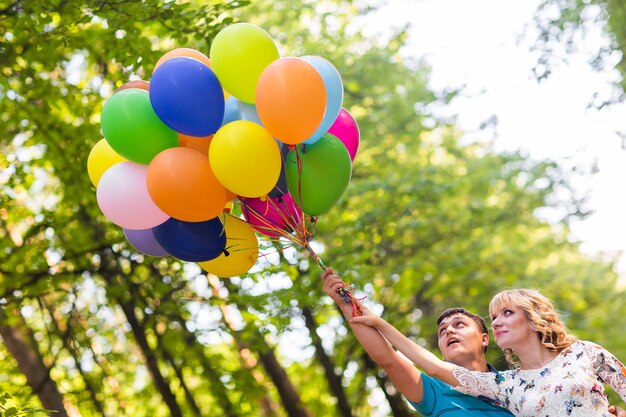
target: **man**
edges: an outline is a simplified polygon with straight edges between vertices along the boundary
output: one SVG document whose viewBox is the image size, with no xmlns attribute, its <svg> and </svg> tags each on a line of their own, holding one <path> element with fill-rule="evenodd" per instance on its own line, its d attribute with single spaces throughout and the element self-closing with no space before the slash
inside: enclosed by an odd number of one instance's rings
<svg viewBox="0 0 626 417">
<path fill-rule="evenodd" d="M 347 285 L 329 268 L 322 273 L 323 289 L 337 304 L 348 322 L 357 339 L 369 355 L 386 373 L 395 386 L 418 412 L 425 416 L 456 417 L 508 417 L 512 416 L 508 411 L 489 403 L 487 398 L 482 399 L 463 394 L 454 390 L 448 385 L 421 372 L 392 348 L 385 338 L 374 328 L 359 323 L 350 323 L 352 312 L 352 305 L 345 302 L 337 290 Z M 453 308 L 443 312 L 437 320 L 438 332 L 438 346 L 445 360 L 468 369 L 486 372 L 495 370 L 486 362 L 485 353 L 489 343 L 488 330 L 485 321 L 481 317 L 462 308 Z M 610 406 L 609 412 L 618 417 L 626 417 L 626 411 Z"/>
</svg>

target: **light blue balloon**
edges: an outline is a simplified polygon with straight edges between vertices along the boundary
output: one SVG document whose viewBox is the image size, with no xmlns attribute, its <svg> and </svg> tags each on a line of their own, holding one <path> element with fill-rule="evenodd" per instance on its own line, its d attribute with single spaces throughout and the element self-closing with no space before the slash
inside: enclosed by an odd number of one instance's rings
<svg viewBox="0 0 626 417">
<path fill-rule="evenodd" d="M 222 122 L 222 126 L 226 124 L 237 120 L 241 120 L 241 113 L 238 107 L 238 101 L 235 97 L 231 96 L 225 101 L 225 108 L 224 117 Z"/>
<path fill-rule="evenodd" d="M 245 120 L 253 122 L 263 127 L 263 125 L 257 112 L 255 105 L 251 104 L 238 100 L 237 105 L 239 111 L 241 115 L 241 120 Z"/>
<path fill-rule="evenodd" d="M 303 59 L 314 66 L 323 79 L 327 97 L 326 111 L 318 129 L 303 143 L 308 144 L 312 144 L 318 141 L 330 128 L 338 116 L 341 109 L 343 98 L 343 86 L 341 77 L 337 69 L 327 60 L 318 56 L 304 56 Z"/>
</svg>

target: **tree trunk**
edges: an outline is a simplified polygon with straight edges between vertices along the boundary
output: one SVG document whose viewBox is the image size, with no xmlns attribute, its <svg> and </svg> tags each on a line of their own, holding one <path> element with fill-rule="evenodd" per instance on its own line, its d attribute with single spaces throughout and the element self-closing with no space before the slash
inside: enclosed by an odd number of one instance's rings
<svg viewBox="0 0 626 417">
<path fill-rule="evenodd" d="M 277 389 L 285 410 L 289 417 L 310 417 L 310 414 L 302 402 L 300 397 L 290 380 L 286 372 L 275 356 L 274 351 L 266 342 L 264 337 L 255 328 L 255 332 L 256 339 L 254 345 L 263 347 L 258 351 L 259 358 L 267 374 L 269 375 Z M 220 307 L 224 316 L 224 320 L 231 329 L 233 335 L 242 334 L 235 329 L 228 317 L 228 311 L 223 303 Z M 209 281 L 213 288 L 214 294 L 218 294 L 219 281 L 216 277 L 209 274 Z M 226 279 L 225 285 L 231 292 L 235 291 Z M 249 344 L 241 339 L 242 347 L 246 348 Z"/>
<path fill-rule="evenodd" d="M 316 356 L 319 362 L 323 367 L 325 371 L 325 375 L 331 391 L 337 399 L 337 405 L 342 416 L 345 417 L 353 417 L 352 410 L 349 404 L 342 384 L 341 377 L 335 373 L 335 365 L 331 358 L 326 353 L 322 345 L 322 341 L 317 333 L 317 325 L 309 308 L 305 307 L 302 311 L 312 341 L 315 348 Z"/>
<path fill-rule="evenodd" d="M 364 369 L 373 373 L 387 400 L 392 411 L 392 415 L 395 417 L 413 417 L 414 415 L 408 408 L 406 401 L 400 392 L 396 390 L 392 383 L 384 372 L 379 369 L 377 364 L 365 352 L 362 357 L 364 365 Z"/>
<path fill-rule="evenodd" d="M 176 364 L 174 359 L 170 353 L 165 347 L 162 342 L 162 336 L 158 336 L 159 343 L 159 347 L 163 356 L 174 370 L 181 385 L 185 393 L 185 396 L 188 404 L 196 416 L 201 417 L 202 415 L 201 411 L 191 391 L 187 385 L 185 381 L 183 373 L 181 368 Z M 225 414 L 230 417 L 230 414 Z"/>
<path fill-rule="evenodd" d="M 182 417 L 182 412 L 178 404 L 174 395 L 171 390 L 168 382 L 161 373 L 158 367 L 158 362 L 156 356 L 149 346 L 144 329 L 137 317 L 134 310 L 134 306 L 132 302 L 119 302 L 123 311 L 146 361 L 146 364 L 152 376 L 158 390 L 161 394 L 170 411 L 172 417 Z"/>
<path fill-rule="evenodd" d="M 64 405 L 63 397 L 60 393 L 55 383 L 50 376 L 50 369 L 46 366 L 30 329 L 25 322 L 19 311 L 16 310 L 11 318 L 15 323 L 14 325 L 0 325 L 0 334 L 8 350 L 17 362 L 20 369 L 26 377 L 28 385 L 31 387 L 33 393 L 37 395 L 41 402 L 43 408 L 56 411 L 51 414 L 55 417 L 67 417 L 68 415 Z M 0 308 L 0 321 L 4 321 L 5 317 L 3 312 Z"/>
<path fill-rule="evenodd" d="M 71 329 L 69 321 L 68 322 L 65 330 L 62 330 L 60 324 L 55 316 L 55 309 L 45 300 L 45 296 L 39 298 L 40 307 L 46 309 L 50 315 L 50 318 L 57 335 L 62 341 L 64 347 L 70 354 L 74 360 L 77 368 L 81 376 L 92 401 L 97 411 L 104 417 L 106 417 L 103 404 L 97 399 L 97 390 L 93 383 L 83 368 L 80 357 L 80 353 L 72 346 L 70 333 Z"/>
<path fill-rule="evenodd" d="M 271 378 L 277 389 L 281 398 L 284 407 L 287 412 L 289 417 L 310 417 L 310 414 L 303 404 L 295 388 L 291 382 L 286 372 L 275 356 L 273 349 L 265 344 L 262 349 L 258 354 L 265 370 Z M 264 337 L 259 334 L 259 342 L 264 343 Z"/>
<path fill-rule="evenodd" d="M 199 345 L 195 334 L 187 329 L 184 318 L 177 313 L 171 313 L 167 315 L 166 320 L 180 324 L 180 329 L 184 343 L 187 347 L 189 352 L 194 352 L 202 367 L 204 379 L 209 381 L 214 396 L 222 409 L 222 415 L 226 417 L 240 417 L 235 407 L 229 398 L 227 389 L 220 381 L 221 374 L 211 363 L 205 355 L 203 351 L 203 347 Z M 171 362 L 173 359 L 162 343 L 162 339 L 165 335 L 158 335 L 162 351 L 167 360 Z M 172 364 L 178 376 L 180 370 L 173 364 Z M 182 385 L 182 373 L 179 377 Z"/>
</svg>

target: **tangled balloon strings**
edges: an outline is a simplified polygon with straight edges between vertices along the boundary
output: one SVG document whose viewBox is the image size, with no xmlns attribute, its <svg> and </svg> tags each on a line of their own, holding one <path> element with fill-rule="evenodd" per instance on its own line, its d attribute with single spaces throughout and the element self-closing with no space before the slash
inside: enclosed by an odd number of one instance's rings
<svg viewBox="0 0 626 417">
<path fill-rule="evenodd" d="M 291 212 L 283 205 L 279 204 L 271 198 L 266 197 L 264 211 L 261 212 L 248 204 L 245 199 L 240 199 L 242 208 L 249 216 L 257 221 L 254 227 L 266 235 L 272 235 L 285 238 L 293 244 L 306 249 L 322 270 L 326 270 L 327 268 L 323 261 L 311 246 L 310 241 L 312 233 L 307 224 L 307 217 L 301 209 L 301 184 L 302 160 L 298 148 L 290 145 L 290 149 L 294 148 L 297 162 L 298 176 L 298 203 L 291 208 L 295 208 L 297 212 Z M 363 315 L 359 303 L 363 298 L 358 299 L 354 297 L 352 293 L 354 289 L 352 286 L 348 285 L 336 291 L 344 301 L 352 306 L 352 317 Z M 270 208 L 280 215 L 281 224 L 267 217 Z M 318 216 L 309 216 L 310 225 L 315 226 L 318 220 Z M 287 249 L 293 245 L 282 246 L 281 250 Z M 279 203 L 282 202 L 282 196 L 278 198 Z M 272 241 L 276 241 L 279 239 L 268 239 Z"/>
</svg>

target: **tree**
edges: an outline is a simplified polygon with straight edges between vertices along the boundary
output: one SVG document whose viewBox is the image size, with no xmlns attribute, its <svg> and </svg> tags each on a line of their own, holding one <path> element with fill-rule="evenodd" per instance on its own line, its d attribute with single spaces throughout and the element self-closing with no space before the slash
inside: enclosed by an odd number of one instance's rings
<svg viewBox="0 0 626 417">
<path fill-rule="evenodd" d="M 534 19 L 535 25 L 539 32 L 536 43 L 533 49 L 539 54 L 537 64 L 534 69 L 536 75 L 540 80 L 551 75 L 553 66 L 558 62 L 567 61 L 569 54 L 578 50 L 581 41 L 590 35 L 600 32 L 603 36 L 602 43 L 598 50 L 593 55 L 589 56 L 589 63 L 594 70 L 600 72 L 608 72 L 614 69 L 618 74 L 618 78 L 614 81 L 615 88 L 611 95 L 596 93 L 591 102 L 593 106 L 601 108 L 612 103 L 622 102 L 624 98 L 626 63 L 624 56 L 626 49 L 626 8 L 622 2 L 611 0 L 575 1 L 557 0 L 543 0 L 538 8 Z"/>
</svg>

